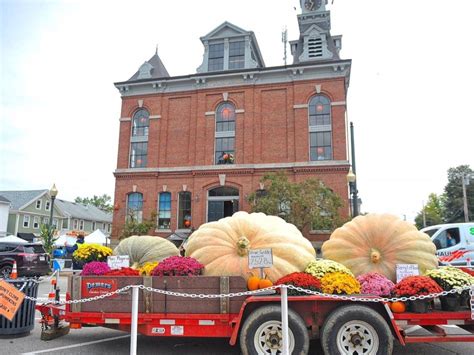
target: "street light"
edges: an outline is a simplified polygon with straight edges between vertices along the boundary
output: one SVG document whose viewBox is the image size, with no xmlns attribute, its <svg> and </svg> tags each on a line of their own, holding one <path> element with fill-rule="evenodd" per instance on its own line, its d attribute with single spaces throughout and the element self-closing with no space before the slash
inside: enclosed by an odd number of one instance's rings
<svg viewBox="0 0 474 355">
<path fill-rule="evenodd" d="M 463 172 L 463 174 L 461 174 L 462 183 L 463 197 L 463 205 L 465 222 L 469 222 L 469 215 L 467 198 L 466 185 L 467 187 L 470 183 L 470 178 L 474 178 L 474 175 L 466 174 L 465 176 Z"/>
<path fill-rule="evenodd" d="M 358 193 L 356 183 L 356 176 L 353 172 L 351 167 L 346 177 L 348 184 L 349 182 L 351 200 L 352 202 L 352 217 L 356 217 L 359 213 L 358 208 Z"/>
<path fill-rule="evenodd" d="M 53 223 L 53 218 L 54 202 L 56 197 L 58 193 L 58 191 L 54 183 L 49 192 L 51 198 L 50 215 L 50 219 L 49 224 L 50 230 Z"/>
</svg>

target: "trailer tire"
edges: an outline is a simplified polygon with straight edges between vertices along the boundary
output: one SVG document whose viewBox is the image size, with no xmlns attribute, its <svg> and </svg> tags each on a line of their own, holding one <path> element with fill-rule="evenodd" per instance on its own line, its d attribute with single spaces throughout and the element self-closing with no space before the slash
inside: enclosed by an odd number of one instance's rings
<svg viewBox="0 0 474 355">
<path fill-rule="evenodd" d="M 321 333 L 321 344 L 325 355 L 341 354 L 360 355 L 391 355 L 393 351 L 393 339 L 391 331 L 385 319 L 377 312 L 367 306 L 359 305 L 348 305 L 339 308 L 332 312 L 326 319 L 323 325 Z"/>
<path fill-rule="evenodd" d="M 281 346 L 281 306 L 270 305 L 264 306 L 252 311 L 246 319 L 241 329 L 240 338 L 240 344 L 242 355 L 281 354 L 280 350 L 274 351 Z M 299 314 L 291 309 L 288 309 L 289 337 L 289 344 L 290 354 L 297 355 L 304 355 L 308 354 L 309 348 L 309 333 L 304 321 Z"/>
</svg>

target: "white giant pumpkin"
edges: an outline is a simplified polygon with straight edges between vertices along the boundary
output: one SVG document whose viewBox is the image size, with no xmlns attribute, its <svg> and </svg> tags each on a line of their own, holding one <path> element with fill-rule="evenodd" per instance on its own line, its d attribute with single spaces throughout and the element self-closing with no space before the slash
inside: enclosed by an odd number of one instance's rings
<svg viewBox="0 0 474 355">
<path fill-rule="evenodd" d="M 247 279 L 251 272 L 248 265 L 248 250 L 272 248 L 273 266 L 264 270 L 268 278 L 273 282 L 283 276 L 293 272 L 302 272 L 310 262 L 315 259 L 315 251 L 311 244 L 295 226 L 276 216 L 268 216 L 262 213 L 249 213 L 241 211 L 236 213 L 231 217 L 227 217 L 215 222 L 203 224 L 190 236 L 186 245 L 186 256 L 192 257 L 205 265 L 204 275 L 215 276 L 241 276 Z M 253 270 L 255 274 L 259 271 Z"/>
<path fill-rule="evenodd" d="M 364 216 L 359 216 L 337 229 L 331 234 L 330 239 L 323 244 L 322 249 L 323 257 L 341 263 L 350 269 L 356 276 L 370 272 L 378 272 L 396 282 L 396 264 L 418 264 L 420 273 L 421 274 L 430 269 L 437 268 L 438 260 L 435 253 L 437 249 L 427 234 L 421 232 L 412 224 L 403 220 L 396 216 L 388 214 L 369 214 Z"/>
</svg>

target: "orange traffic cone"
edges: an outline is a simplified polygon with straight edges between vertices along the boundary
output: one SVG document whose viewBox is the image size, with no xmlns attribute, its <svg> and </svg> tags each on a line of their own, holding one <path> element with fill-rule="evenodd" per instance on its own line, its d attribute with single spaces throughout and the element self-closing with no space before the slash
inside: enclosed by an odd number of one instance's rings
<svg viewBox="0 0 474 355">
<path fill-rule="evenodd" d="M 17 265 L 16 260 L 14 260 L 12 268 L 12 273 L 11 271 L 10 278 L 12 279 L 16 279 L 18 278 Z"/>
</svg>

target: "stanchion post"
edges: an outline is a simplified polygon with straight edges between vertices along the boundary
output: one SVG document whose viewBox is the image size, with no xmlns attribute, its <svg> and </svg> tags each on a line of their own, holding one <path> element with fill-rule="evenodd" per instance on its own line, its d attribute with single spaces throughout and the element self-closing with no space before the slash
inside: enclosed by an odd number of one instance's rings
<svg viewBox="0 0 474 355">
<path fill-rule="evenodd" d="M 282 355 L 290 355 L 289 350 L 289 338 L 288 325 L 289 327 L 288 320 L 288 304 L 287 289 L 285 285 L 281 285 L 281 298 L 282 320 L 282 335 L 283 339 L 282 344 Z"/>
<path fill-rule="evenodd" d="M 138 317 L 138 310 L 139 292 L 139 288 L 135 286 L 133 287 L 132 288 L 132 307 L 131 332 L 130 355 L 136 355 L 137 353 L 137 339 Z"/>
</svg>

